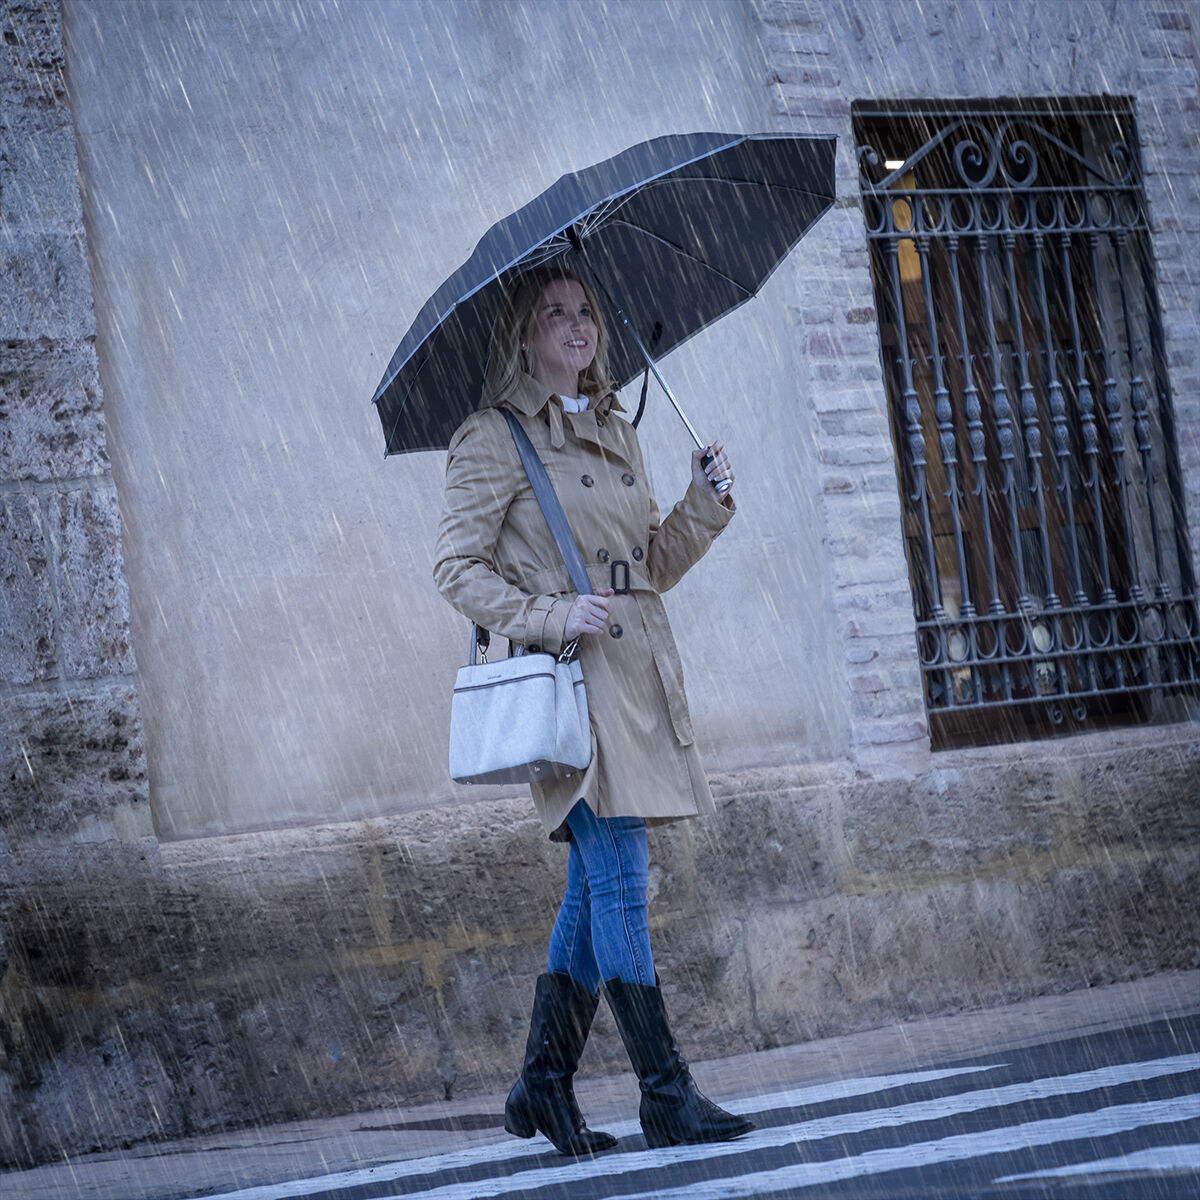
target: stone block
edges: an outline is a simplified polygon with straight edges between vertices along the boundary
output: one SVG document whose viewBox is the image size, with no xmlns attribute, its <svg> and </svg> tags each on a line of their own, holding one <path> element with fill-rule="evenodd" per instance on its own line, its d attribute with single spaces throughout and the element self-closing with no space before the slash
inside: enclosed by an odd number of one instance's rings
<svg viewBox="0 0 1200 1200">
<path fill-rule="evenodd" d="M 847 437 L 838 439 L 832 444 L 821 446 L 820 458 L 823 463 L 834 466 L 857 466 L 887 463 L 893 460 L 893 453 L 890 445 L 875 438 Z"/>
<path fill-rule="evenodd" d="M 778 904 L 750 913 L 746 923 L 745 934 L 749 976 L 760 1039 L 764 1048 L 807 1041 L 845 1030 L 851 1017 L 847 988 L 849 971 L 846 938 L 845 900 L 839 897 L 804 903 Z"/>
<path fill-rule="evenodd" d="M 820 89 L 831 89 L 837 87 L 841 81 L 840 72 L 825 66 L 819 66 L 811 60 L 798 57 L 795 61 L 778 65 L 769 70 L 768 83 L 791 85 L 813 89 L 819 94 Z"/>
<path fill-rule="evenodd" d="M 866 722 L 855 722 L 852 743 L 858 745 L 873 746 L 927 741 L 929 736 L 928 728 L 924 721 L 912 720 L 906 721 L 879 720 Z"/>
<path fill-rule="evenodd" d="M 686 917 L 674 916 L 653 925 L 651 935 L 656 969 L 662 981 L 664 1002 L 673 1028 L 689 1060 L 699 1060 L 721 1057 L 762 1048 L 756 1030 L 742 923 L 731 915 L 713 913 Z"/>
<path fill-rule="evenodd" d="M 777 60 L 781 57 L 790 55 L 805 56 L 828 56 L 832 47 L 830 35 L 826 32 L 801 32 L 797 30 L 782 30 L 771 35 L 769 45 L 773 59 Z"/>
<path fill-rule="evenodd" d="M 36 496 L 13 492 L 0 495 L 0 631 L 0 681 L 9 684 L 27 684 L 56 677 L 59 673 L 55 642 L 55 616 L 48 548 L 41 509 Z"/>
<path fill-rule="evenodd" d="M 1062 809 L 1056 790 L 1071 782 L 1071 772 L 1022 772 L 1018 765 L 1001 776 L 991 771 L 938 770 L 919 783 L 890 779 L 867 784 L 846 797 L 841 814 L 841 831 L 848 872 L 853 872 L 852 890 L 892 887 L 895 879 L 972 878 L 1036 853 L 1049 854 L 1056 844 L 1055 815 Z"/>
<path fill-rule="evenodd" d="M 861 385 L 850 387 L 818 387 L 813 390 L 812 401 L 814 409 L 820 414 L 870 411 L 875 412 L 878 407 L 878 394 L 875 388 Z M 837 369 L 840 376 L 842 365 L 838 364 Z"/>
<path fill-rule="evenodd" d="M 0 243 L 3 258 L 0 267 L 5 280 L 0 316 L 0 342 L 29 341 L 44 338 L 71 341 L 94 337 L 96 330 L 90 279 L 83 234 L 81 229 L 77 234 L 18 234 Z"/>
<path fill-rule="evenodd" d="M 61 690 L 0 695 L 0 824 L 9 844 L 59 838 L 98 841 L 108 838 L 142 836 L 150 832 L 146 766 L 137 692 L 131 682 L 125 681 L 102 687 L 67 685 Z"/>
<path fill-rule="evenodd" d="M 6 107 L 4 121 L 0 126 L 0 227 L 8 238 L 17 233 L 68 233 L 81 229 L 83 220 L 74 132 L 67 108 L 11 104 Z"/>
<path fill-rule="evenodd" d="M 847 586 L 867 584 L 889 585 L 903 576 L 898 570 L 899 565 L 894 555 L 885 551 L 878 551 L 867 558 L 844 557 L 835 559 L 832 563 L 832 577 L 836 586 L 840 588 Z M 876 632 L 873 626 L 870 632 Z"/>
<path fill-rule="evenodd" d="M 1151 28 L 1159 29 L 1167 31 L 1187 31 L 1193 29 L 1193 14 L 1185 4 L 1175 8 L 1151 10 L 1146 13 L 1146 19 Z"/>
<path fill-rule="evenodd" d="M 14 104 L 49 106 L 67 105 L 60 5 L 39 0 L 8 0 L 0 12 L 0 37 L 6 68 L 3 99 L 7 108 Z"/>
<path fill-rule="evenodd" d="M 109 466 L 95 347 L 89 342 L 59 343 L 42 339 L 26 342 L 11 342 L 4 346 L 0 360 L 0 480 L 53 480 L 108 473 Z"/>
<path fill-rule="evenodd" d="M 537 977 L 546 969 L 545 944 L 539 943 L 462 951 L 447 958 L 439 982 L 442 1011 L 437 1030 L 439 1054 L 437 1086 L 448 1096 L 508 1085 L 524 1052 Z M 614 1030 L 611 1037 L 594 1036 L 588 1042 L 589 1062 L 618 1062 L 621 1049 Z M 601 1004 L 596 1017 L 604 1017 L 606 1006 Z"/>
<path fill-rule="evenodd" d="M 58 557 L 58 599 L 62 670 L 70 678 L 92 678 L 131 674 L 135 668 L 129 629 L 129 597 L 123 562 L 120 519 L 115 488 L 100 486 L 61 493 L 52 504 L 53 536 Z"/>
<path fill-rule="evenodd" d="M 828 894 L 838 886 L 838 857 L 830 840 L 830 810 L 837 794 L 825 787 L 799 788 L 765 770 L 739 773 L 737 798 L 720 806 L 715 821 L 666 825 L 653 832 L 652 861 L 659 870 L 659 880 L 654 905 L 677 911 L 698 907 L 704 911 L 716 911 L 731 905 L 735 910 L 761 902 L 794 901 Z M 754 864 L 745 872 L 730 872 L 726 865 L 732 861 Z"/>
<path fill-rule="evenodd" d="M 17 1077 L 20 1099 L 7 1129 L 0 1125 L 0 1153 L 8 1163 L 61 1159 L 68 1146 L 91 1149 L 159 1138 L 180 1128 L 183 1104 L 160 1053 L 167 1048 L 160 1012 L 118 1013 L 103 1005 L 82 1010 L 69 1008 L 57 994 L 14 989 L 18 1005 L 5 1012 L 6 1039 L 13 1047 L 10 1068 Z M 86 1097 L 103 1076 L 103 1103 L 71 1103 L 71 1099 Z"/>
</svg>

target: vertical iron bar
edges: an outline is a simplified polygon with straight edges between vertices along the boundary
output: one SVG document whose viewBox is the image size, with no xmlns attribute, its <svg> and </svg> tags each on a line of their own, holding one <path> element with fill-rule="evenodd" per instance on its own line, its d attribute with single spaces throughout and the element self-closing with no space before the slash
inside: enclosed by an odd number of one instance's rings
<svg viewBox="0 0 1200 1200">
<path fill-rule="evenodd" d="M 920 406 L 913 381 L 912 362 L 909 356 L 903 292 L 899 272 L 899 234 L 888 240 L 889 266 L 897 315 L 897 323 L 900 346 L 900 363 L 903 373 L 905 414 L 911 462 L 914 474 L 914 490 L 911 499 L 920 506 L 924 557 L 932 609 L 931 616 L 938 621 L 946 619 L 937 575 L 928 497 L 925 451 Z"/>
<path fill-rule="evenodd" d="M 1063 496 L 1066 512 L 1067 535 L 1073 585 L 1073 596 L 1077 597 L 1083 593 L 1079 548 L 1075 519 L 1070 459 L 1070 442 L 1065 399 L 1058 373 L 1056 349 L 1053 342 L 1042 252 L 1044 241 L 1041 232 L 1034 234 L 1034 255 L 1036 266 L 1036 282 L 1041 313 L 1042 329 L 1054 445 L 1058 468 L 1056 486 Z"/>
<path fill-rule="evenodd" d="M 957 452 L 952 410 L 946 385 L 933 300 L 929 235 L 923 234 L 915 238 L 920 265 L 927 327 L 930 340 L 931 365 L 934 373 L 935 410 L 939 433 L 939 448 L 947 479 L 946 495 L 949 502 L 960 589 L 960 616 L 973 617 L 974 613 L 966 562 L 961 519 Z M 956 699 L 953 683 L 953 672 L 948 668 L 946 679 L 948 706 L 953 706 Z M 949 663 L 949 639 L 945 638 L 946 658 Z"/>
<path fill-rule="evenodd" d="M 986 441 L 979 394 L 973 380 L 973 358 L 967 337 L 958 254 L 959 236 L 954 233 L 948 237 L 949 270 L 955 310 L 955 317 L 963 374 L 963 396 L 972 458 L 974 483 L 971 493 L 979 499 L 980 518 L 989 591 L 989 614 L 1005 613 L 1004 605 L 999 596 L 994 548 L 991 527 L 989 495 L 986 476 Z M 982 679 L 978 664 L 978 643 L 976 625 L 972 620 L 967 627 L 972 681 L 976 704 L 983 703 Z M 1002 676 L 1008 676 L 1008 665 L 998 645 L 996 656 Z"/>
<path fill-rule="evenodd" d="M 1155 383 L 1162 451 L 1166 469 L 1172 521 L 1172 526 L 1181 595 L 1195 596 L 1196 585 L 1187 538 L 1187 523 L 1184 509 L 1177 451 L 1178 435 L 1171 403 L 1169 378 L 1166 366 L 1166 353 L 1159 321 L 1149 321 L 1152 367 Z M 1160 314 L 1161 307 L 1147 240 L 1143 235 L 1137 239 L 1142 285 L 1148 311 Z"/>
<path fill-rule="evenodd" d="M 1091 232 L 1087 235 L 1098 310 L 1102 360 L 1104 376 L 1104 399 L 1109 438 L 1114 458 L 1115 475 L 1114 484 L 1117 490 L 1123 532 L 1125 557 L 1130 579 L 1129 598 L 1138 603 L 1144 598 L 1139 582 L 1136 554 L 1128 503 L 1123 418 L 1116 380 L 1113 374 L 1113 353 L 1110 347 L 1112 334 L 1109 307 L 1099 266 L 1099 233 Z"/>
<path fill-rule="evenodd" d="M 1032 610 L 1025 574 L 1023 546 L 1021 541 L 1013 464 L 1014 454 L 1014 437 L 1011 418 L 1011 407 L 1000 367 L 991 294 L 991 287 L 987 264 L 987 236 L 980 232 L 975 245 L 981 297 L 984 309 L 984 322 L 987 333 L 991 380 L 992 402 L 999 444 L 1003 478 L 1001 493 L 1007 500 L 1010 534 L 1018 587 L 1017 610 L 1026 613 Z"/>
<path fill-rule="evenodd" d="M 1030 489 L 1035 499 L 1046 589 L 1045 603 L 1047 608 L 1054 609 L 1062 607 L 1055 591 L 1041 471 L 1041 433 L 1034 392 L 1029 375 L 1024 339 L 1024 333 L 1015 273 L 1015 256 L 1016 234 L 1007 229 L 1001 239 L 1004 247 L 1010 318 L 1016 345 L 1016 355 L 1020 384 L 1020 402 L 1030 478 Z"/>
<path fill-rule="evenodd" d="M 1152 370 L 1159 418 L 1160 448 L 1164 463 L 1176 565 L 1178 570 L 1180 599 L 1175 611 L 1188 614 L 1193 630 L 1197 621 L 1195 585 L 1187 539 L 1187 525 L 1183 507 L 1177 451 L 1178 441 L 1170 395 L 1170 387 L 1166 367 L 1166 353 L 1159 322 L 1150 319 L 1148 326 Z M 1194 637 L 1187 641 L 1171 643 L 1172 679 L 1181 681 L 1196 680 L 1200 671 L 1200 644 Z M 1161 311 L 1147 239 L 1144 235 L 1137 238 L 1137 256 L 1147 311 L 1154 314 Z M 1170 631 L 1171 609 L 1164 609 L 1163 616 Z"/>
<path fill-rule="evenodd" d="M 1078 543 L 1076 532 L 1069 456 L 1070 450 L 1065 399 L 1058 375 L 1057 356 L 1051 331 L 1049 306 L 1042 255 L 1045 238 L 1040 230 L 1033 234 L 1033 258 L 1035 266 L 1035 281 L 1041 317 L 1045 365 L 1046 389 L 1050 408 L 1054 457 L 1051 461 L 1051 472 L 1056 488 L 1064 496 L 1068 550 L 1075 594 L 1082 590 Z M 1069 692 L 1068 675 L 1062 658 L 1055 656 L 1054 666 L 1059 693 Z M 1062 618 L 1051 615 L 1054 650 L 1063 649 Z M 1062 607 L 1054 602 L 1052 609 Z"/>
<path fill-rule="evenodd" d="M 986 477 L 986 443 L 979 394 L 973 379 L 972 355 L 968 344 L 958 262 L 958 236 L 951 236 L 947 243 L 950 260 L 950 274 L 954 299 L 956 324 L 961 351 L 964 382 L 964 402 L 974 469 L 974 481 L 973 494 L 979 497 L 990 599 L 989 611 L 993 613 L 1005 612 L 1003 603 L 999 598 L 994 548 L 991 531 L 988 491 Z"/>
<path fill-rule="evenodd" d="M 1095 534 L 1097 541 L 1104 602 L 1116 601 L 1111 588 L 1097 461 L 1098 439 L 1094 413 L 1094 402 L 1081 343 L 1070 256 L 1071 234 L 1062 231 L 1059 236 L 1060 267 L 1070 326 L 1071 348 L 1075 366 L 1075 401 L 1084 450 L 1085 467 L 1080 476 L 1080 486 L 1090 493 Z M 1080 611 L 1075 619 L 1079 622 L 1079 642 L 1083 653 L 1081 659 L 1087 691 L 1096 690 L 1095 662 L 1091 653 L 1091 619 L 1086 612 Z M 1077 609 L 1084 610 L 1090 601 L 1082 584 L 1078 559 L 1078 538 L 1074 541 L 1076 587 L 1071 600 Z M 1073 507 L 1071 518 L 1074 529 Z"/>
<path fill-rule="evenodd" d="M 1122 311 L 1131 376 L 1130 401 L 1134 419 L 1135 436 L 1143 467 L 1143 473 L 1156 574 L 1155 595 L 1157 599 L 1169 599 L 1170 591 L 1165 582 L 1160 533 L 1154 492 L 1156 480 L 1152 452 L 1150 418 L 1145 392 L 1144 382 L 1138 368 L 1140 358 L 1131 320 L 1123 253 L 1127 239 L 1126 233 L 1121 231 L 1113 234 L 1114 250 L 1117 262 Z"/>
<path fill-rule="evenodd" d="M 957 452 L 952 410 L 943 367 L 932 290 L 929 236 L 924 234 L 915 239 L 921 268 L 926 319 L 930 339 L 931 359 L 935 384 L 935 408 L 939 433 L 939 447 L 943 464 L 947 474 L 947 495 L 949 499 L 960 586 L 961 610 L 970 615 L 974 613 L 966 562 L 961 519 Z"/>
<path fill-rule="evenodd" d="M 1076 374 L 1076 392 L 1086 466 L 1086 472 L 1081 482 L 1090 492 L 1102 590 L 1100 600 L 1103 605 L 1116 603 L 1116 594 L 1112 587 L 1102 500 L 1101 484 L 1098 462 L 1099 447 L 1093 397 L 1080 336 L 1070 255 L 1071 234 L 1062 233 L 1059 240 L 1061 263 L 1067 297 Z M 1088 596 L 1081 590 L 1074 598 L 1076 604 L 1086 605 Z"/>
</svg>

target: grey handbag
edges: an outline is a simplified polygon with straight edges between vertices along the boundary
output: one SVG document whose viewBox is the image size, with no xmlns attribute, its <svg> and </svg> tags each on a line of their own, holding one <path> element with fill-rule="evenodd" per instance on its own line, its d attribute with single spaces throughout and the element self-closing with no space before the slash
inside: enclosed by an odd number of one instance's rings
<svg viewBox="0 0 1200 1200">
<path fill-rule="evenodd" d="M 586 769 L 591 760 L 591 740 L 585 689 L 574 641 L 558 655 L 528 651 L 490 664 L 480 649 L 480 629 L 473 623 L 468 663 L 458 670 L 451 707 L 449 762 L 450 775 L 458 783 L 522 783 L 566 776 Z M 517 418 L 506 409 L 502 409 L 536 496 L 577 591 L 582 595 L 592 590 L 574 538 L 543 465 Z"/>
</svg>

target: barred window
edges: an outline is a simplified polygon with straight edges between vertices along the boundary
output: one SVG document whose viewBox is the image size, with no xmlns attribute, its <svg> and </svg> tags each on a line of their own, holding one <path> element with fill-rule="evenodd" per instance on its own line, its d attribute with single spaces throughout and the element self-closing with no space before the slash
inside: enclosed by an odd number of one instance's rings
<svg viewBox="0 0 1200 1200">
<path fill-rule="evenodd" d="M 1162 697 L 1195 689 L 1200 676 L 1197 611 L 1134 120 L 1129 102 L 1107 99 L 1006 104 L 856 104 L 852 112 L 903 512 L 925 696 L 936 745 L 1032 734 L 1089 722 L 1149 717 Z"/>
</svg>

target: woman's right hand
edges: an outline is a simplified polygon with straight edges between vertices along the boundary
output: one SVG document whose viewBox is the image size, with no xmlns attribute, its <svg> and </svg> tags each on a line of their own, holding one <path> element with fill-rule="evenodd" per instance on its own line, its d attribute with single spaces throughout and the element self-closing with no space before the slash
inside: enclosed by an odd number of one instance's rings
<svg viewBox="0 0 1200 1200">
<path fill-rule="evenodd" d="M 565 642 L 569 643 L 586 634 L 598 634 L 604 631 L 610 608 L 610 597 L 615 594 L 611 588 L 601 589 L 594 594 L 578 595 L 572 605 L 567 617 L 564 633 Z"/>
</svg>

